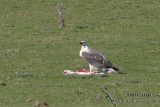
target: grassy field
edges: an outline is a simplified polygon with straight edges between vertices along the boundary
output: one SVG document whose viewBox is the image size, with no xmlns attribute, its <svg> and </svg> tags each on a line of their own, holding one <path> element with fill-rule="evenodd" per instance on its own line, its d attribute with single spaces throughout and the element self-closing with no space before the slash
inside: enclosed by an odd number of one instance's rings
<svg viewBox="0 0 160 107">
<path fill-rule="evenodd" d="M 116 103 L 118 107 L 160 107 L 160 4 L 159 0 L 0 0 L 0 107 L 32 107 L 36 101 L 45 102 L 47 103 L 49 107 L 114 107 L 109 98 L 105 98 L 106 96 L 102 91 L 107 87 L 107 92 L 116 97 Z M 91 48 L 95 49 L 102 53 L 117 67 L 122 71 L 116 74 L 107 74 L 104 76 L 99 75 L 85 76 L 64 76 L 63 71 L 67 69 L 75 71 L 82 68 L 89 69 L 88 63 L 79 57 L 80 46 L 78 42 L 85 40 Z M 58 15 L 56 8 L 57 3 L 63 3 L 64 7 L 64 12 L 65 28 L 59 30 Z M 128 93 L 149 93 L 153 96 L 129 96 Z M 133 100 L 136 102 L 128 102 L 125 100 Z"/>
</svg>

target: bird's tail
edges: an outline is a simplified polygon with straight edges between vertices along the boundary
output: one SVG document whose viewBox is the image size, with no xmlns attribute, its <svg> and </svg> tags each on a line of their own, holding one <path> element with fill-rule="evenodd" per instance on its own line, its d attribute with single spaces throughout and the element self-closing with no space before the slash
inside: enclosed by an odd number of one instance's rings
<svg viewBox="0 0 160 107">
<path fill-rule="evenodd" d="M 119 71 L 119 69 L 115 67 L 113 67 L 114 70 Z"/>
</svg>

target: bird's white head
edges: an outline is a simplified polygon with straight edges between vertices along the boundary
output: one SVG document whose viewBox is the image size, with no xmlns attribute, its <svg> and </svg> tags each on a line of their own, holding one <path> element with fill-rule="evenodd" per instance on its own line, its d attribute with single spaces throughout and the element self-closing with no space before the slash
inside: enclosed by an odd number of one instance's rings
<svg viewBox="0 0 160 107">
<path fill-rule="evenodd" d="M 80 42 L 81 46 L 80 55 L 82 58 L 82 52 L 87 51 L 88 51 L 89 48 L 88 47 L 87 43 L 84 41 L 82 41 Z"/>
<path fill-rule="evenodd" d="M 88 47 L 87 43 L 85 41 L 81 41 L 80 43 L 82 47 L 86 47 L 87 46 Z"/>
</svg>

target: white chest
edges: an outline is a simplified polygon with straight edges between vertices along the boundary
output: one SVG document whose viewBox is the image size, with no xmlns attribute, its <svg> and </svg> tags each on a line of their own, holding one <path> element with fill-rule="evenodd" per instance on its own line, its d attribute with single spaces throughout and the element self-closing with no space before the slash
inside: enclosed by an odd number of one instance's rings
<svg viewBox="0 0 160 107">
<path fill-rule="evenodd" d="M 87 46 L 83 47 L 85 46 L 82 46 L 79 54 L 81 58 L 82 56 L 82 52 L 86 52 L 85 51 L 87 52 L 88 51 L 88 47 Z"/>
</svg>

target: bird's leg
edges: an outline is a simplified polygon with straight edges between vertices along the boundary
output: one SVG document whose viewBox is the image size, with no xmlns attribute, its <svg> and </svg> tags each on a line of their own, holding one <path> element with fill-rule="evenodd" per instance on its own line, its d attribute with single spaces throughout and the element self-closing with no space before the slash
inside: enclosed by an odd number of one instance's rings
<svg viewBox="0 0 160 107">
<path fill-rule="evenodd" d="M 92 72 L 97 69 L 97 68 L 90 64 L 89 63 L 90 72 Z"/>
<path fill-rule="evenodd" d="M 90 72 L 92 72 L 93 68 L 94 67 L 90 64 L 89 63 Z"/>
</svg>

